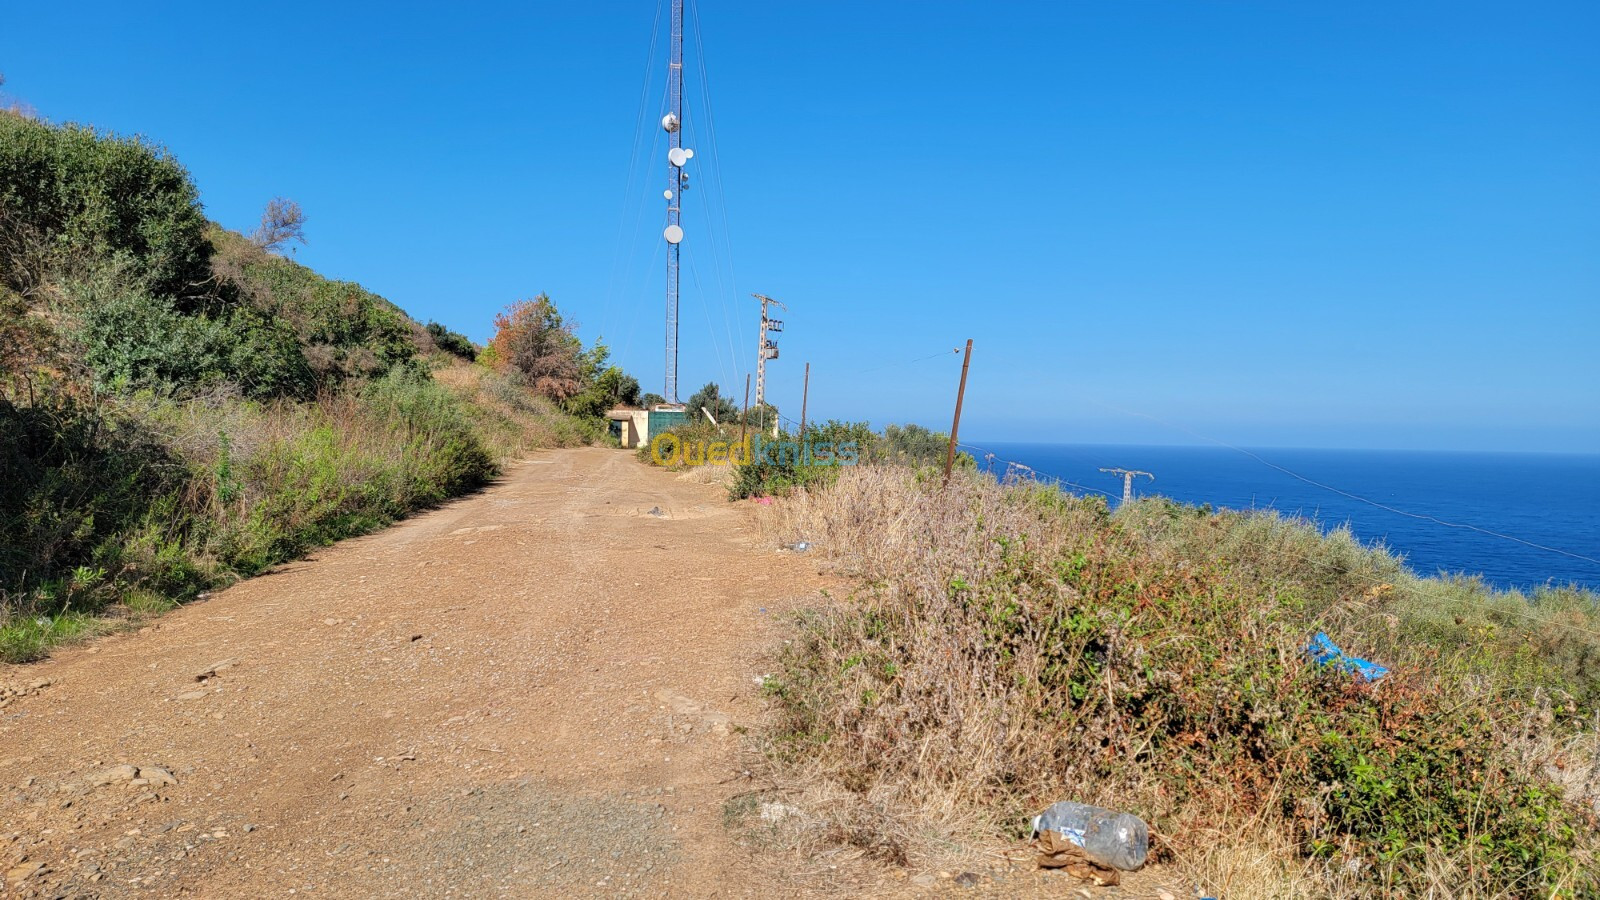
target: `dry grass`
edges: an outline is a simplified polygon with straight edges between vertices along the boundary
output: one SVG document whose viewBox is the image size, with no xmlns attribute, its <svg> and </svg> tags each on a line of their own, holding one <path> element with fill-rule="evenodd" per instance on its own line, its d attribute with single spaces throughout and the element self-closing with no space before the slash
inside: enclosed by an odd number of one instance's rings
<svg viewBox="0 0 1600 900">
<path fill-rule="evenodd" d="M 697 484 L 715 485 L 726 488 L 733 479 L 735 474 L 733 466 L 725 465 L 702 465 L 698 466 L 687 467 L 677 476 L 679 480 Z"/>
<path fill-rule="evenodd" d="M 768 689 L 783 716 L 767 750 L 805 791 L 811 838 L 844 842 L 897 862 L 927 858 L 954 844 L 1015 843 L 1029 814 L 1063 797 L 1135 812 L 1153 823 L 1157 853 L 1183 867 L 1202 888 L 1221 896 L 1518 896 L 1552 890 L 1594 891 L 1594 724 L 1572 716 L 1587 669 L 1552 658 L 1588 658 L 1567 644 L 1550 644 L 1543 656 L 1526 648 L 1582 602 L 1557 597 L 1530 620 L 1512 614 L 1515 597 L 1485 597 L 1485 608 L 1501 610 L 1493 642 L 1445 652 L 1416 638 L 1437 626 L 1442 595 L 1465 588 L 1412 577 L 1390 555 L 1271 516 L 1210 516 L 1153 500 L 1111 516 L 1102 502 L 973 477 L 941 490 L 905 469 L 865 466 L 843 474 L 835 488 L 799 492 L 766 512 L 762 533 L 775 543 L 809 539 L 837 569 L 862 581 L 857 596 L 806 617 Z M 1301 648 L 1318 628 L 1394 668 L 1390 678 L 1370 688 L 1308 663 Z"/>
<path fill-rule="evenodd" d="M 1284 838 L 1288 830 L 1281 825 L 1247 813 L 1223 810 L 1217 818 L 1226 825 L 1209 828 L 1194 835 L 1191 848 L 1176 856 L 1176 863 L 1205 896 L 1243 900 L 1293 900 L 1320 896 L 1326 892 L 1329 880 L 1315 877 L 1306 863 L 1298 859 L 1298 849 Z"/>
<path fill-rule="evenodd" d="M 433 378 L 466 403 L 479 433 L 501 460 L 518 459 L 534 449 L 582 446 L 602 440 L 602 433 L 596 426 L 581 421 L 560 410 L 553 402 L 513 383 L 505 376 L 441 353 L 434 356 Z"/>
</svg>

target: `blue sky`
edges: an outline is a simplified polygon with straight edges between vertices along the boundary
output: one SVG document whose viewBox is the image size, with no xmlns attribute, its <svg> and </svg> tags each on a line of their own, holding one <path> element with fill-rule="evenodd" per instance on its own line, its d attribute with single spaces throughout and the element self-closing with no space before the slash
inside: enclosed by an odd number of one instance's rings
<svg viewBox="0 0 1600 900">
<path fill-rule="evenodd" d="M 1248 445 L 1600 451 L 1600 7 L 1585 3 L 947 2 L 697 2 L 703 55 L 689 42 L 693 185 L 686 199 L 682 384 L 724 381 L 737 396 L 754 359 L 754 290 L 789 303 L 781 359 L 769 368 L 772 399 L 797 414 L 803 362 L 812 362 L 811 416 L 947 425 L 960 360 L 942 351 L 976 339 L 963 433 L 974 440 L 1194 443 L 1196 434 Z M 658 127 L 663 47 L 649 71 L 645 127 L 635 139 L 656 0 L 581 3 L 381 4 L 12 4 L 0 20 L 0 64 L 9 92 L 49 118 L 144 134 L 170 147 L 195 175 L 210 217 L 247 230 L 275 194 L 298 200 L 311 218 L 300 261 L 387 295 L 413 314 L 485 339 L 496 309 L 544 290 L 650 388 L 661 389 L 663 149 Z"/>
</svg>

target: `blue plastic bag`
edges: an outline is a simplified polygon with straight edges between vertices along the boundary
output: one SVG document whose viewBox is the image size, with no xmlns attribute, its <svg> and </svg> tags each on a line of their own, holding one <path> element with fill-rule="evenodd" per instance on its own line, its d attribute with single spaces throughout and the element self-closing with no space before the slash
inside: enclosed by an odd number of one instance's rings
<svg viewBox="0 0 1600 900">
<path fill-rule="evenodd" d="M 1388 668 L 1364 659 L 1347 656 L 1324 632 L 1317 632 L 1305 652 L 1316 662 L 1323 665 L 1334 664 L 1368 682 L 1375 681 L 1387 674 Z"/>
</svg>

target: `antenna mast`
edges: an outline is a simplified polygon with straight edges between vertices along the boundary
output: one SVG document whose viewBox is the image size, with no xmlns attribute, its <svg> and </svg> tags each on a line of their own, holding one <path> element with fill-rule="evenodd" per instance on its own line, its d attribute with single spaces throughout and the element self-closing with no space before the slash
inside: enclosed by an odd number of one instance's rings
<svg viewBox="0 0 1600 900">
<path fill-rule="evenodd" d="M 667 242 L 667 272 L 665 346 L 665 396 L 670 403 L 678 404 L 679 272 L 679 257 L 683 231 L 680 224 L 681 192 L 688 187 L 688 175 L 682 169 L 694 151 L 682 148 L 683 54 L 683 0 L 671 0 L 671 30 L 667 89 L 669 112 L 662 120 L 662 126 L 669 136 L 669 183 L 664 195 L 667 202 L 667 225 L 662 234 Z"/>
</svg>

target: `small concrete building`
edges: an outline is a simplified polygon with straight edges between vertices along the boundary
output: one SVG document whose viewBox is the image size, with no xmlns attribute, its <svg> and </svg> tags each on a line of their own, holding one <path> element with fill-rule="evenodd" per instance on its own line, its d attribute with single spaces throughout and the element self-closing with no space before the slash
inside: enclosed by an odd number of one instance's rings
<svg viewBox="0 0 1600 900">
<path fill-rule="evenodd" d="M 622 447 L 626 449 L 632 449 L 647 443 L 648 419 L 649 411 L 621 408 L 608 411 L 606 415 L 612 435 L 617 437 Z"/>
<path fill-rule="evenodd" d="M 687 419 L 687 413 L 682 405 L 663 404 L 648 410 L 625 408 L 619 408 L 608 411 L 606 415 L 611 433 L 616 436 L 623 448 L 632 449 L 649 444 L 652 434 L 684 423 Z"/>
</svg>

